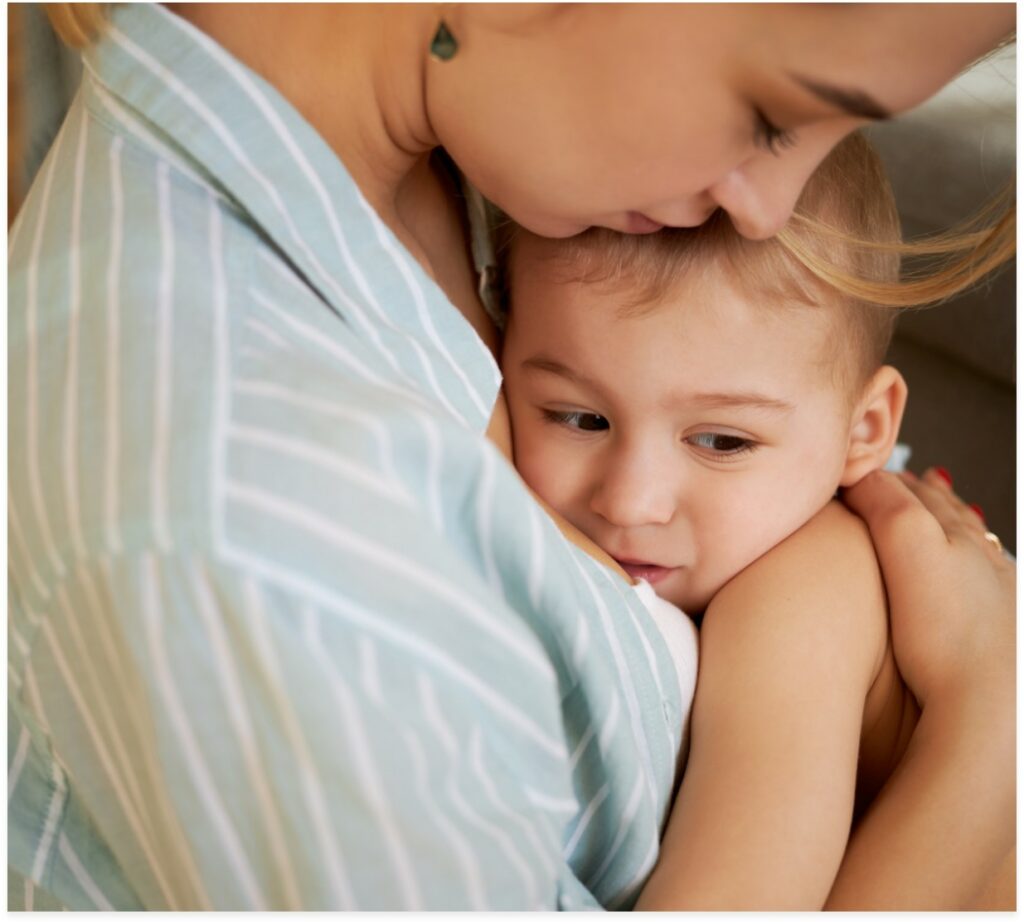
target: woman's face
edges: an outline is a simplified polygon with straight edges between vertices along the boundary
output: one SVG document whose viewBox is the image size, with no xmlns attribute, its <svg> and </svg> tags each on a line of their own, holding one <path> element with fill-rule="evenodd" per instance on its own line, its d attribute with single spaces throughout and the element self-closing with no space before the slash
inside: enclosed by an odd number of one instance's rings
<svg viewBox="0 0 1024 924">
<path fill-rule="evenodd" d="M 857 125 L 908 109 L 927 98 L 1013 26 L 1012 4 L 699 4 L 621 5 L 585 4 L 554 7 L 466 5 L 454 11 L 450 24 L 460 43 L 452 61 L 428 63 L 426 88 L 428 112 L 437 137 L 479 190 L 529 230 L 547 237 L 566 237 L 595 224 L 633 233 L 702 223 L 715 208 L 727 210 L 740 232 L 754 239 L 773 235 L 787 219 L 807 178 L 830 149 Z"/>
</svg>

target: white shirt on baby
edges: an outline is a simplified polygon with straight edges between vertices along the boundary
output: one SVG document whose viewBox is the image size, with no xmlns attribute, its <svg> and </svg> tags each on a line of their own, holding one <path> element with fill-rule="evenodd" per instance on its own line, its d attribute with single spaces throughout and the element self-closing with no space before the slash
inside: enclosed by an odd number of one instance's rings
<svg viewBox="0 0 1024 924">
<path fill-rule="evenodd" d="M 634 586 L 634 590 L 654 620 L 666 643 L 674 664 L 680 693 L 681 707 L 684 722 L 677 761 L 677 768 L 681 770 L 687 753 L 689 740 L 689 723 L 697 676 L 699 640 L 697 628 L 693 621 L 679 608 L 658 596 L 648 582 L 641 579 Z"/>
</svg>

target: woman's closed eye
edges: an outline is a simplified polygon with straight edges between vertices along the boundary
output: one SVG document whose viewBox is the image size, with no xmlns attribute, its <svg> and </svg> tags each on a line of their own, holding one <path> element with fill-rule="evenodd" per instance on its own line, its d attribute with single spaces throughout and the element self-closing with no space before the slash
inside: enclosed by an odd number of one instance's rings
<svg viewBox="0 0 1024 924">
<path fill-rule="evenodd" d="M 577 430 L 589 432 L 603 431 L 609 429 L 609 422 L 605 417 L 591 412 L 571 410 L 543 409 L 543 414 L 546 420 Z"/>
<path fill-rule="evenodd" d="M 755 107 L 755 139 L 758 144 L 776 156 L 780 154 L 781 150 L 792 146 L 796 141 L 795 135 L 791 132 L 779 128 L 759 109 Z"/>
<path fill-rule="evenodd" d="M 752 452 L 758 445 L 754 440 L 731 434 L 711 432 L 701 432 L 686 437 L 686 442 L 702 450 L 707 454 L 717 458 L 735 458 Z"/>
</svg>

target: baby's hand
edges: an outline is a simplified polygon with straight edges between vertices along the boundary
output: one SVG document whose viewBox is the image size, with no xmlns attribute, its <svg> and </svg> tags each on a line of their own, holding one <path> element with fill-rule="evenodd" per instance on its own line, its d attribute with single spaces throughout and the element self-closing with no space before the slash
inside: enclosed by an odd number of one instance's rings
<svg viewBox="0 0 1024 924">
<path fill-rule="evenodd" d="M 934 698 L 979 692 L 983 695 L 1012 695 L 1015 669 L 1015 567 L 989 539 L 981 518 L 955 495 L 947 482 L 931 469 L 920 480 L 908 472 L 899 476 L 876 470 L 844 492 L 844 501 L 868 523 L 884 576 L 889 602 L 894 650 L 900 670 L 922 707 Z"/>
</svg>

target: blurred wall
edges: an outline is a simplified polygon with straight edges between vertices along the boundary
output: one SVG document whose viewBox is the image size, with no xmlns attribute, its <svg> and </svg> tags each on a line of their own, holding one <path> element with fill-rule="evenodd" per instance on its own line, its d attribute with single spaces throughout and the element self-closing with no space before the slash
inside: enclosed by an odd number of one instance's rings
<svg viewBox="0 0 1024 924">
<path fill-rule="evenodd" d="M 944 304 L 902 315 L 888 360 L 907 378 L 910 394 L 901 439 L 914 449 L 909 467 L 916 471 L 937 463 L 952 472 L 957 492 L 967 501 L 981 505 L 989 525 L 1009 549 L 1016 551 L 1016 261 L 978 287 Z M 920 107 L 891 121 L 873 126 L 867 132 L 880 151 L 894 189 L 906 238 L 943 231 L 970 216 L 1016 179 L 1016 48 L 1015 43 L 979 64 Z"/>
</svg>

